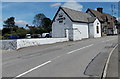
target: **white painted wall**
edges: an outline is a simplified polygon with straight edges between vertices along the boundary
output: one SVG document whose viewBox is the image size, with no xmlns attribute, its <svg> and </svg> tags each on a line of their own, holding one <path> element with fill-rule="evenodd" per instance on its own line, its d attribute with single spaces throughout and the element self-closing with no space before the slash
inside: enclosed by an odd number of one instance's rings
<svg viewBox="0 0 120 79">
<path fill-rule="evenodd" d="M 89 26 L 89 36 L 90 38 L 94 38 L 94 28 L 93 23 L 90 23 Z"/>
<path fill-rule="evenodd" d="M 52 37 L 59 38 L 65 37 L 65 33 L 66 31 L 64 30 L 68 29 L 70 30 L 68 30 L 69 38 L 70 39 L 72 39 L 73 36 L 71 35 L 73 35 L 70 29 L 72 28 L 72 22 L 66 14 L 61 10 L 58 12 L 58 14 L 55 19 L 55 22 L 52 23 Z M 63 13 L 63 17 L 65 17 L 65 20 L 63 20 L 63 23 L 58 23 L 60 22 L 56 20 L 60 17 L 58 15 L 62 13 Z"/>
<path fill-rule="evenodd" d="M 37 39 L 23 39 L 9 40 L 2 40 L 2 46 L 0 46 L 0 49 L 7 50 L 13 50 L 25 47 L 34 46 L 42 45 L 47 44 L 51 44 L 59 42 L 69 41 L 68 40 L 67 38 L 39 38 Z"/>
<path fill-rule="evenodd" d="M 47 44 L 51 44 L 59 42 L 69 41 L 68 40 L 67 38 L 39 38 L 41 39 L 37 38 L 39 39 L 18 39 L 17 42 L 17 49 L 30 46 L 42 45 Z"/>
<path fill-rule="evenodd" d="M 65 14 L 63 10 L 61 9 L 58 13 L 58 14 L 55 19 L 55 20 L 52 24 L 52 37 L 59 38 L 65 38 L 63 37 L 68 36 L 69 41 L 70 40 L 75 40 L 73 41 L 78 40 L 80 40 L 85 38 L 89 38 L 89 36 L 90 35 L 90 37 L 95 37 L 93 38 L 100 37 L 101 37 L 101 24 L 97 18 L 93 24 L 92 22 L 89 26 L 91 27 L 89 28 L 88 27 L 88 24 L 86 23 L 82 23 L 72 22 L 69 17 Z M 63 16 L 64 18 L 65 16 L 65 20 L 63 20 L 63 23 L 59 23 L 59 21 L 57 19 L 59 18 L 59 14 L 61 14 L 62 12 Z M 99 26 L 99 33 L 97 33 L 96 26 Z M 91 34 L 88 33 L 88 29 L 89 29 L 90 33 Z M 67 28 L 67 32 L 66 30 Z"/>
<path fill-rule="evenodd" d="M 101 37 L 101 24 L 99 20 L 97 19 L 96 19 L 93 24 L 94 28 L 94 38 Z M 99 28 L 99 33 L 97 33 L 97 25 Z"/>
<path fill-rule="evenodd" d="M 114 34 L 118 34 L 118 28 L 117 30 L 116 25 L 114 29 Z"/>
<path fill-rule="evenodd" d="M 73 37 L 74 39 L 72 40 L 80 40 L 86 38 L 88 38 L 88 24 L 86 23 L 78 23 L 74 22 L 73 25 Z"/>
</svg>

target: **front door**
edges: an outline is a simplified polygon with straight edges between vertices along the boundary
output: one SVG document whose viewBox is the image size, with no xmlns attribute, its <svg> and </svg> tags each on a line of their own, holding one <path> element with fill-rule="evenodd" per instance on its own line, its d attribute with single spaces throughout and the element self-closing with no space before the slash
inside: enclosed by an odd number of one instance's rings
<svg viewBox="0 0 120 79">
<path fill-rule="evenodd" d="M 65 37 L 69 39 L 71 41 L 73 41 L 73 36 L 72 29 L 65 29 Z"/>
</svg>

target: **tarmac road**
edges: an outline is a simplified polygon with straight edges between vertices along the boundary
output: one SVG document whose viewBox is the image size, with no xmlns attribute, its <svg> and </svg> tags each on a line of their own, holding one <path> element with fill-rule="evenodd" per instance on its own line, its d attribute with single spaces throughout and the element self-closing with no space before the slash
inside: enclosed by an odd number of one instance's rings
<svg viewBox="0 0 120 79">
<path fill-rule="evenodd" d="M 14 78 L 23 77 L 101 77 L 105 63 L 112 49 L 117 45 L 118 41 L 118 37 L 116 36 L 109 36 L 105 37 L 97 38 L 92 38 L 80 41 L 72 42 L 71 41 L 69 42 L 58 43 L 49 45 L 44 45 L 32 47 L 24 48 L 19 50 L 13 51 L 7 51 L 2 52 L 2 75 L 4 77 L 16 77 Z"/>
<path fill-rule="evenodd" d="M 119 75 L 118 74 L 119 70 L 118 72 L 118 46 L 114 51 L 112 55 L 111 56 L 108 66 L 107 71 L 107 77 L 110 77 L 114 79 L 118 79 Z M 120 62 L 120 61 L 119 60 L 119 62 Z"/>
</svg>

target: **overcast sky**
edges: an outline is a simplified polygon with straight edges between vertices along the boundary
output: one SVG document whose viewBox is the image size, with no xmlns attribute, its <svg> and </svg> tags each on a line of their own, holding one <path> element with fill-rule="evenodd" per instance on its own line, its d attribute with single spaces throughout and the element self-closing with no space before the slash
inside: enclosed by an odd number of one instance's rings
<svg viewBox="0 0 120 79">
<path fill-rule="evenodd" d="M 96 8 L 100 7 L 104 8 L 103 11 L 103 12 L 111 14 L 111 5 L 115 5 L 115 13 L 118 13 L 118 2 L 75 2 L 72 0 L 71 0 L 70 1 L 70 2 L 2 2 L 2 18 L 0 18 L 0 21 L 2 21 L 8 18 L 13 16 L 14 18 L 15 16 L 15 21 L 17 25 L 21 26 L 25 26 L 25 24 L 33 25 L 32 24 L 33 19 L 36 14 L 41 13 L 46 14 L 44 15 L 52 20 L 54 16 L 58 9 L 58 7 L 62 6 L 70 8 L 84 12 L 89 8 L 96 10 Z M 113 15 L 117 17 L 118 14 Z M 71 1 L 73 1 L 72 3 Z"/>
</svg>

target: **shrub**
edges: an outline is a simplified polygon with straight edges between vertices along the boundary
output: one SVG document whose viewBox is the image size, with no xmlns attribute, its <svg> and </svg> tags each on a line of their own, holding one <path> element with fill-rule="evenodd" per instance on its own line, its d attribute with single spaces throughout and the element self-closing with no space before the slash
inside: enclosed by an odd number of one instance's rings
<svg viewBox="0 0 120 79">
<path fill-rule="evenodd" d="M 5 34 L 3 38 L 4 39 L 8 39 L 9 36 L 12 36 L 12 34 Z"/>
<path fill-rule="evenodd" d="M 0 41 L 3 37 L 4 36 L 0 36 Z"/>
</svg>

